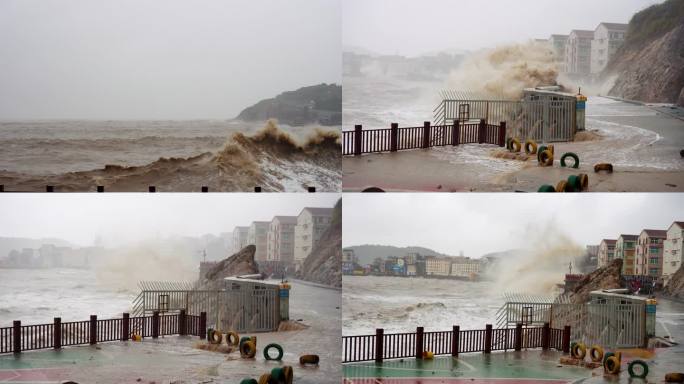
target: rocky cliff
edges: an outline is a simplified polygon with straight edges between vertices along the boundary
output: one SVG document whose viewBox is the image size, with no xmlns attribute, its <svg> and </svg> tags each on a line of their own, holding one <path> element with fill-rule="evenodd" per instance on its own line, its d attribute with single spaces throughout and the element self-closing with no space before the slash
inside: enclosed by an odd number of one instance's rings
<svg viewBox="0 0 684 384">
<path fill-rule="evenodd" d="M 605 78 L 616 76 L 615 83 L 609 93 L 613 96 L 646 102 L 675 103 L 684 106 L 684 0 L 669 0 L 661 4 L 657 4 L 636 13 L 630 21 L 625 42 L 612 58 L 604 73 Z"/>
<path fill-rule="evenodd" d="M 317 245 L 303 263 L 303 267 L 296 276 L 301 279 L 331 286 L 338 287 L 342 287 L 341 270 L 342 230 L 342 201 L 339 199 L 334 208 L 333 215 L 330 227 L 323 233 Z"/>
<path fill-rule="evenodd" d="M 199 283 L 203 288 L 208 289 L 214 285 L 221 282 L 226 277 L 241 275 L 255 274 L 259 273 L 258 267 L 254 260 L 254 258 L 256 247 L 253 245 L 248 245 L 238 252 L 218 263 L 209 270 L 207 272 L 204 279 Z"/>
<path fill-rule="evenodd" d="M 607 289 L 616 289 L 622 287 L 622 283 L 621 272 L 623 260 L 621 259 L 614 259 L 611 263 L 588 274 L 579 282 L 577 286 L 569 296 L 571 303 L 586 303 L 589 299 L 589 294 L 591 291 Z"/>
<path fill-rule="evenodd" d="M 341 125 L 342 107 L 342 91 L 341 86 L 334 84 L 322 84 L 313 86 L 304 87 L 294 91 L 285 92 L 273 98 L 260 101 L 256 104 L 245 109 L 238 115 L 238 119 L 246 121 L 264 121 L 272 118 L 277 119 L 279 123 L 295 126 L 311 124 L 319 124 L 325 126 Z"/>
<path fill-rule="evenodd" d="M 668 284 L 664 289 L 664 293 L 667 295 L 677 299 L 684 300 L 684 268 L 680 267 L 672 276 Z"/>
</svg>

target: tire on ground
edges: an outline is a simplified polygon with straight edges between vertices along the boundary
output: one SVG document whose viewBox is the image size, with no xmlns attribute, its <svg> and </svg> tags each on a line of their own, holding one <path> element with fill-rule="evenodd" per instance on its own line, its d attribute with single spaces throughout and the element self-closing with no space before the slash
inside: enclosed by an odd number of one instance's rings
<svg viewBox="0 0 684 384">
<path fill-rule="evenodd" d="M 579 168 L 579 158 L 575 153 L 571 152 L 567 152 L 562 155 L 560 162 L 561 163 L 561 167 L 566 167 L 566 159 L 569 157 L 573 158 L 574 162 L 574 163 L 571 168 Z"/>
<path fill-rule="evenodd" d="M 529 155 L 532 154 L 536 154 L 537 152 L 537 143 L 533 140 L 526 140 L 525 143 L 524 147 L 525 153 Z"/>
<path fill-rule="evenodd" d="M 314 365 L 319 363 L 319 355 L 308 354 L 300 356 L 299 360 L 300 364 L 304 365 L 305 364 L 314 364 Z"/>
<path fill-rule="evenodd" d="M 278 361 L 282 360 L 283 354 L 283 349 L 280 345 L 275 343 L 267 344 L 263 351 L 263 355 L 265 359 L 266 360 L 278 360 Z M 271 357 L 269 353 L 268 353 L 271 348 L 275 348 L 278 352 L 278 353 L 277 357 Z"/>
</svg>

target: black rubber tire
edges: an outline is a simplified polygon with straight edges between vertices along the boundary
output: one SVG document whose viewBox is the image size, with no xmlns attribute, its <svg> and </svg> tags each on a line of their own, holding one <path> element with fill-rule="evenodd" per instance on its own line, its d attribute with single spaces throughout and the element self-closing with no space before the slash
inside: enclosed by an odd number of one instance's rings
<svg viewBox="0 0 684 384">
<path fill-rule="evenodd" d="M 543 145 L 542 145 L 538 147 L 537 154 L 537 161 L 540 162 L 541 162 L 540 157 L 541 153 L 547 149 L 547 146 Z"/>
<path fill-rule="evenodd" d="M 634 360 L 629 363 L 628 368 L 628 372 L 631 378 L 639 378 L 644 379 L 648 374 L 649 373 L 649 369 L 647 363 L 642 360 Z M 640 375 L 635 374 L 633 369 L 634 365 L 639 365 L 643 367 L 643 371 Z"/>
<path fill-rule="evenodd" d="M 546 184 L 540 187 L 537 192 L 543 193 L 556 192 L 555 188 L 553 186 Z"/>
<path fill-rule="evenodd" d="M 592 362 L 601 362 L 605 353 L 602 347 L 598 345 L 594 345 L 590 348 L 589 352 L 589 356 Z M 597 353 L 597 355 L 594 354 L 595 350 Z"/>
<path fill-rule="evenodd" d="M 240 384 L 258 384 L 257 380 L 256 380 L 252 378 L 247 378 L 240 381 Z"/>
<path fill-rule="evenodd" d="M 605 363 L 608 358 L 609 357 L 614 356 L 616 355 L 612 352 L 606 352 L 604 355 L 602 363 L 605 364 Z"/>
<path fill-rule="evenodd" d="M 282 358 L 284 354 L 283 349 L 280 345 L 275 343 L 267 344 L 263 351 L 263 355 L 266 361 L 267 360 L 278 360 L 278 361 L 282 360 Z M 278 352 L 278 356 L 274 358 L 270 356 L 268 352 L 271 348 L 276 348 Z"/>
<path fill-rule="evenodd" d="M 377 187 L 368 187 L 361 191 L 364 192 L 386 192 L 382 189 Z"/>
<path fill-rule="evenodd" d="M 570 188 L 567 182 L 568 181 L 562 180 L 556 185 L 555 190 L 557 192 L 570 192 L 569 189 Z"/>
<path fill-rule="evenodd" d="M 225 338 L 226 344 L 234 346 L 239 346 L 240 340 L 239 336 L 236 332 L 230 331 L 225 334 Z"/>
<path fill-rule="evenodd" d="M 538 149 L 537 147 L 537 143 L 533 140 L 526 140 L 524 145 L 524 149 L 525 153 L 529 155 L 533 154 L 537 154 Z"/>
<path fill-rule="evenodd" d="M 284 379 L 284 383 L 287 384 L 292 384 L 294 375 L 293 372 L 293 368 L 290 366 L 283 366 Z"/>
<path fill-rule="evenodd" d="M 269 384 L 273 381 L 271 377 L 270 373 L 265 373 L 260 376 L 257 384 Z"/>
<path fill-rule="evenodd" d="M 587 191 L 589 186 L 589 179 L 587 174 L 582 173 L 577 175 L 580 181 L 581 189 L 582 192 Z"/>
<path fill-rule="evenodd" d="M 594 172 L 597 173 L 601 171 L 605 171 L 609 173 L 613 173 L 614 170 L 612 164 L 606 163 L 599 163 L 594 166 Z"/>
<path fill-rule="evenodd" d="M 579 168 L 579 158 L 575 153 L 571 152 L 568 152 L 563 154 L 560 160 L 561 167 L 566 167 L 566 158 L 570 157 L 573 158 L 574 162 L 573 166 L 571 167 L 576 169 Z"/>
<path fill-rule="evenodd" d="M 544 150 L 539 156 L 539 161 L 540 165 L 545 166 L 553 166 L 554 156 L 553 158 L 553 153 L 548 149 Z"/>
<path fill-rule="evenodd" d="M 612 356 L 608 358 L 607 358 L 604 364 L 604 368 L 606 372 L 613 374 L 618 374 L 620 369 L 620 364 L 619 360 L 616 356 Z"/>
<path fill-rule="evenodd" d="M 520 141 L 516 138 L 513 138 L 511 142 L 511 148 L 512 152 L 520 152 L 522 148 L 522 145 Z"/>
<path fill-rule="evenodd" d="M 276 367 L 271 370 L 270 374 L 272 379 L 274 379 L 276 382 L 280 383 L 284 382 L 284 375 L 283 368 L 281 367 Z"/>
<path fill-rule="evenodd" d="M 301 365 L 308 364 L 318 364 L 319 362 L 319 357 L 318 355 L 314 355 L 310 354 L 312 355 L 302 355 L 299 360 Z"/>
</svg>

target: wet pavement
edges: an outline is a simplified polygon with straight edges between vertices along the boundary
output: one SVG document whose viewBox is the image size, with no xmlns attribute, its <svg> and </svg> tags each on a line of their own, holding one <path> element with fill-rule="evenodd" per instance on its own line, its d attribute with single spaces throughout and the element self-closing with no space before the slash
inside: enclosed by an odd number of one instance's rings
<svg viewBox="0 0 684 384">
<path fill-rule="evenodd" d="M 289 365 L 293 367 L 295 383 L 307 384 L 322 383 L 340 383 L 342 379 L 340 350 L 341 322 L 341 296 L 339 290 L 323 288 L 293 281 L 290 302 L 290 317 L 309 326 L 306 330 L 296 331 L 244 334 L 257 336 L 257 356 L 252 359 L 242 359 L 237 351 L 229 354 L 200 350 L 194 347 L 199 343 L 204 343 L 198 337 L 184 336 L 165 337 L 154 340 L 149 338 L 141 342 L 121 342 L 101 343 L 94 346 L 68 347 L 61 350 L 48 350 L 25 352 L 18 356 L 0 355 L 0 383 L 58 383 L 68 380 L 82 383 L 239 383 L 242 379 L 250 377 L 257 379 L 263 373 L 269 372 L 274 367 Z M 263 347 L 270 343 L 278 343 L 284 347 L 283 361 L 266 361 L 263 356 Z M 304 367 L 299 365 L 298 359 L 301 354 L 318 354 L 321 360 L 318 366 Z"/>
</svg>

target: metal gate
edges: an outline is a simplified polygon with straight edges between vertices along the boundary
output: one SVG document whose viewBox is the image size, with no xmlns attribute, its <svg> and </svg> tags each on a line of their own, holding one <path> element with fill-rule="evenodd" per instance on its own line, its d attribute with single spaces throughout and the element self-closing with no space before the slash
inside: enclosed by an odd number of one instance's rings
<svg viewBox="0 0 684 384">
<path fill-rule="evenodd" d="M 587 344 L 597 344 L 614 348 L 644 347 L 646 343 L 645 305 L 641 303 L 607 303 L 603 304 L 594 302 L 585 304 L 553 304 L 551 314 L 551 327 L 571 326 L 571 339 L 575 341 L 581 340 Z"/>
<path fill-rule="evenodd" d="M 503 100 L 469 99 L 444 99 L 434 111 L 434 119 L 437 125 L 451 124 L 456 119 L 463 121 L 465 116 L 468 120 L 507 121 L 507 136 L 544 142 L 573 141 L 576 130 L 575 120 L 576 116 L 575 106 L 576 102 L 572 100 L 523 100 L 519 101 Z"/>
<path fill-rule="evenodd" d="M 198 315 L 202 312 L 207 312 L 207 326 L 223 330 L 233 330 L 239 332 L 263 332 L 277 330 L 280 322 L 280 312 L 279 285 L 263 282 L 244 279 L 226 279 L 221 287 L 217 289 L 191 289 L 189 283 L 155 282 L 143 282 L 139 284 L 141 292 L 135 300 L 133 307 L 133 316 L 139 316 L 148 315 L 155 311 L 164 312 L 177 312 L 183 309 L 190 315 Z"/>
</svg>

